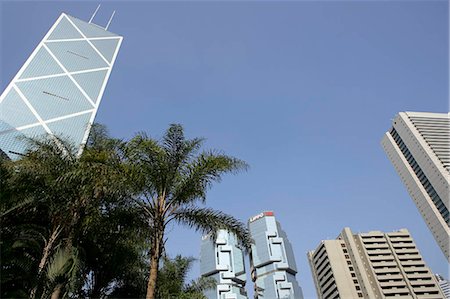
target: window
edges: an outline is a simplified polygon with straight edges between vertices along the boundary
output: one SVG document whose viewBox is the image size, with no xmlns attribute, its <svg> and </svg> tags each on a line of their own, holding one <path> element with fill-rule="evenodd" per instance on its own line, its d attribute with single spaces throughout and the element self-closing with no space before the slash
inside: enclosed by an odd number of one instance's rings
<svg viewBox="0 0 450 299">
<path fill-rule="evenodd" d="M 351 271 L 354 271 L 353 267 L 349 267 L 350 272 Z"/>
<path fill-rule="evenodd" d="M 358 293 L 358 297 L 362 298 L 363 297 L 362 293 Z"/>
<path fill-rule="evenodd" d="M 353 277 L 356 277 L 356 274 L 355 273 L 351 273 L 352 278 Z"/>
<path fill-rule="evenodd" d="M 359 286 L 355 286 L 356 290 L 360 290 L 360 287 Z"/>
<path fill-rule="evenodd" d="M 345 258 L 348 259 L 349 259 L 349 255 L 345 255 Z"/>
<path fill-rule="evenodd" d="M 348 263 L 346 264 L 351 265 L 351 262 L 349 261 L 346 262 Z"/>
</svg>

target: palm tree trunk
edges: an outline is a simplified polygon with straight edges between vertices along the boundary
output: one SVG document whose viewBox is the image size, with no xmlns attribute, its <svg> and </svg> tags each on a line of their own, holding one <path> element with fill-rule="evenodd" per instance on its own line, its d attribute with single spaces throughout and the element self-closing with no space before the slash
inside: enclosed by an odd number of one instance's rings
<svg viewBox="0 0 450 299">
<path fill-rule="evenodd" d="M 75 233 L 75 229 L 77 225 L 80 218 L 79 213 L 76 209 L 72 212 L 72 216 L 71 217 L 72 219 L 70 223 L 69 230 L 67 234 L 67 238 L 65 243 L 67 248 L 70 250 L 72 249 L 74 238 Z"/>
<path fill-rule="evenodd" d="M 53 246 L 58 236 L 61 231 L 60 228 L 62 227 L 59 225 L 55 228 L 54 228 L 50 237 L 43 250 L 42 256 L 38 267 L 37 280 L 38 283 L 43 270 L 47 263 L 50 254 L 53 248 Z M 37 289 L 37 285 L 31 290 L 30 297 L 32 299 L 34 299 L 36 294 Z"/>
<path fill-rule="evenodd" d="M 51 299 L 59 299 L 61 292 L 62 288 L 62 284 L 58 284 L 54 289 L 52 295 L 51 294 Z"/>
<path fill-rule="evenodd" d="M 159 262 L 162 250 L 163 234 L 158 234 L 154 239 L 154 241 L 152 245 L 151 253 L 150 268 L 149 280 L 148 281 L 146 299 L 154 299 L 155 297 L 156 283 L 157 279 Z"/>
</svg>

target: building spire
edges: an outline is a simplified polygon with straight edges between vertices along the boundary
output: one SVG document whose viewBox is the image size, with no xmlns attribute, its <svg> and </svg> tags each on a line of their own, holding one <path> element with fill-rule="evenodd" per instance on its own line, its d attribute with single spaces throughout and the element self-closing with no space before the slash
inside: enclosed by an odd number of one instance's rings
<svg viewBox="0 0 450 299">
<path fill-rule="evenodd" d="M 91 17 L 89 21 L 89 23 L 91 23 L 98 11 L 101 5 L 102 4 L 99 4 L 94 12 Z"/>
<path fill-rule="evenodd" d="M 108 29 L 111 23 L 116 11 L 114 10 L 105 28 L 105 30 L 109 30 Z"/>
</svg>

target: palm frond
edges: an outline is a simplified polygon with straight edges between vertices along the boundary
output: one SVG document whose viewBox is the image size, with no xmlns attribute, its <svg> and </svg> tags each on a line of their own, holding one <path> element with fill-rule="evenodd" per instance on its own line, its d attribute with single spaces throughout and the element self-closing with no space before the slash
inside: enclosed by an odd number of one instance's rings
<svg viewBox="0 0 450 299">
<path fill-rule="evenodd" d="M 178 204 L 190 203 L 196 200 L 200 200 L 204 202 L 206 199 L 206 191 L 211 187 L 214 182 L 220 182 L 224 173 L 236 173 L 242 170 L 248 169 L 248 165 L 244 161 L 211 151 L 209 152 L 205 152 L 199 155 L 192 164 L 188 166 L 187 172 L 180 182 L 175 188 L 172 200 Z"/>
<path fill-rule="evenodd" d="M 165 185 L 165 178 L 164 174 L 168 171 L 166 163 L 166 152 L 158 145 L 157 141 L 150 139 L 144 133 L 140 133 L 131 139 L 127 144 L 124 150 L 124 153 L 128 162 L 128 174 L 129 180 L 135 191 L 144 190 L 147 192 L 155 190 L 161 192 L 162 186 Z"/>
<path fill-rule="evenodd" d="M 217 283 L 215 279 L 211 277 L 201 277 L 196 280 L 191 281 L 185 288 L 185 292 L 202 292 L 206 290 L 215 288 L 217 285 Z"/>
<path fill-rule="evenodd" d="M 78 252 L 77 248 L 59 247 L 52 257 L 46 269 L 46 279 L 44 292 L 42 297 L 47 297 L 53 292 L 55 287 L 59 285 L 64 291 L 64 298 L 67 298 L 69 294 L 73 293 L 82 285 L 80 268 L 82 264 Z"/>
<path fill-rule="evenodd" d="M 47 268 L 46 273 L 48 279 L 52 284 L 58 280 L 62 280 L 69 273 L 73 266 L 75 257 L 71 249 L 65 248 L 60 247 L 54 254 L 51 259 L 49 263 Z"/>
<path fill-rule="evenodd" d="M 170 164 L 173 169 L 177 169 L 181 162 L 188 162 L 192 155 L 196 154 L 200 148 L 204 140 L 203 138 L 195 138 L 190 140 L 186 140 L 184 133 L 183 127 L 179 124 L 171 124 L 169 128 L 166 132 L 163 138 L 162 144 L 162 148 L 166 151 L 168 158 Z"/>
<path fill-rule="evenodd" d="M 7 207 L 2 204 L 0 204 L 0 221 L 6 216 L 12 212 L 13 212 L 17 213 L 19 209 L 20 210 L 28 206 L 30 206 L 31 203 L 33 203 L 33 198 L 27 197 L 28 198 L 23 198 L 19 199 L 17 203 L 14 203 L 14 205 L 10 207 Z"/>
<path fill-rule="evenodd" d="M 204 234 L 210 234 L 213 238 L 216 236 L 216 232 L 220 229 L 225 229 L 235 234 L 240 243 L 245 249 L 249 249 L 252 242 L 250 234 L 243 223 L 232 216 L 219 211 L 208 208 L 187 207 L 178 209 L 174 214 L 172 218 L 181 224 L 186 225 Z"/>
</svg>

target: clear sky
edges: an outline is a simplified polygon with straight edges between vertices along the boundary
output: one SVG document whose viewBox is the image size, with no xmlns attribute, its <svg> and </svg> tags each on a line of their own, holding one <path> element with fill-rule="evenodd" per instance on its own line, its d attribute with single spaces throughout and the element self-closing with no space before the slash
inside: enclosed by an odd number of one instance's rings
<svg viewBox="0 0 450 299">
<path fill-rule="evenodd" d="M 273 210 L 293 245 L 299 270 L 298 278 L 306 299 L 316 296 L 305 252 L 316 248 L 322 239 L 335 238 L 346 225 L 357 233 L 372 230 L 391 231 L 406 227 L 410 230 L 425 260 L 433 271 L 448 277 L 448 265 L 397 174 L 381 148 L 380 141 L 395 114 L 401 111 L 448 112 L 449 59 L 448 1 L 215 1 L 111 1 L 104 2 L 94 22 L 105 25 L 113 9 L 117 11 L 110 30 L 125 37 L 97 116 L 97 121 L 106 124 L 114 137 L 131 138 L 135 132 L 144 131 L 159 138 L 170 123 L 182 123 L 189 137 L 207 137 L 207 147 L 219 149 L 247 161 L 251 167 L 248 172 L 226 177 L 208 193 L 207 205 L 227 212 L 246 222 L 248 218 L 265 210 Z M 88 21 L 98 2 L 48 2 L 2 1 L 1 8 L 1 86 L 3 90 L 62 11 Z M 200 235 L 174 226 L 169 233 L 168 253 L 199 256 Z M 192 276 L 198 275 L 198 264 L 192 272 Z"/>
</svg>

